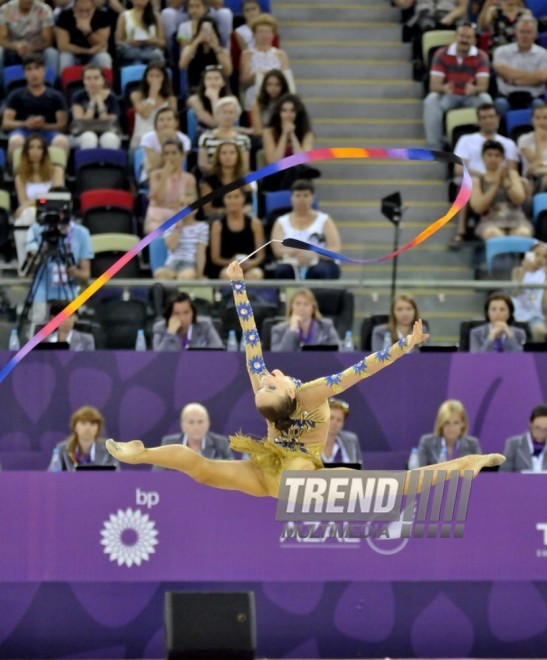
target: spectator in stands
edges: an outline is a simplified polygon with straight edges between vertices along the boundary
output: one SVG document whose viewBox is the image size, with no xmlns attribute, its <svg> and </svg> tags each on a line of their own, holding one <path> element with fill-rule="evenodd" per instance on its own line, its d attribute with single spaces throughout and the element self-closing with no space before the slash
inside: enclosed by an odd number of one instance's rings
<svg viewBox="0 0 547 660">
<path fill-rule="evenodd" d="M 269 123 L 263 132 L 263 146 L 266 163 L 273 163 L 285 157 L 311 150 L 314 145 L 314 138 L 308 113 L 304 105 L 298 96 L 291 94 L 287 94 L 280 98 L 273 109 Z M 273 190 L 289 189 L 296 180 L 302 178 L 314 178 L 321 175 L 318 170 L 305 165 L 300 165 L 267 177 L 261 184 L 262 190 L 266 191 Z"/>
<path fill-rule="evenodd" d="M 222 142 L 217 146 L 214 155 L 210 174 L 203 179 L 200 188 L 200 195 L 204 196 L 219 188 L 240 178 L 248 173 L 244 166 L 243 154 L 238 145 L 232 142 Z M 218 197 L 202 207 L 209 219 L 217 219 L 227 214 L 223 197 Z M 244 213 L 251 213 L 251 186 L 244 187 Z"/>
<path fill-rule="evenodd" d="M 104 71 L 98 64 L 88 64 L 83 71 L 84 89 L 75 93 L 72 99 L 72 106 L 71 110 L 73 118 L 71 130 L 75 136 L 75 143 L 81 149 L 97 148 L 116 149 L 120 148 L 121 143 L 119 121 L 121 114 L 120 106 L 116 97 L 109 88 Z"/>
<path fill-rule="evenodd" d="M 518 173 L 514 170 L 508 168 L 504 161 L 504 149 L 500 142 L 488 140 L 483 144 L 482 150 L 486 173 L 472 178 L 473 187 L 470 200 L 471 209 L 481 217 L 475 231 L 478 237 L 486 241 L 490 238 L 508 235 L 519 236 L 532 236 L 533 228 L 520 207 L 525 200 L 525 191 Z"/>
<path fill-rule="evenodd" d="M 275 352 L 299 351 L 303 345 L 340 345 L 340 339 L 331 319 L 325 318 L 321 315 L 317 301 L 312 291 L 306 288 L 295 290 L 287 305 L 287 321 L 272 326 L 271 350 Z"/>
<path fill-rule="evenodd" d="M 323 448 L 321 459 L 324 464 L 335 463 L 358 463 L 362 468 L 362 454 L 358 436 L 354 433 L 343 430 L 345 423 L 350 411 L 349 404 L 341 399 L 333 398 L 329 398 L 330 418 L 330 424 L 327 439 Z"/>
<path fill-rule="evenodd" d="M 209 225 L 204 221 L 195 222 L 195 214 L 194 212 L 168 229 L 163 236 L 168 251 L 168 255 L 165 264 L 153 273 L 155 279 L 203 279 L 206 260 L 206 250 L 209 240 Z"/>
<path fill-rule="evenodd" d="M 534 106 L 532 117 L 533 131 L 520 136 L 517 143 L 522 155 L 523 169 L 523 174 L 527 175 L 532 181 L 534 192 L 544 192 L 547 188 L 547 106 L 544 104 Z"/>
<path fill-rule="evenodd" d="M 495 0 L 485 0 L 477 21 L 480 30 L 489 33 L 491 46 L 490 47 L 491 52 L 500 46 L 514 43 L 516 38 L 516 26 L 519 19 L 523 16 L 531 16 L 531 12 L 525 7 L 523 0 L 501 0 L 501 4 Z"/>
<path fill-rule="evenodd" d="M 252 104 L 251 111 L 251 122 L 254 135 L 258 137 L 262 136 L 265 127 L 269 125 L 274 109 L 279 99 L 290 92 L 287 80 L 283 72 L 278 69 L 272 69 L 265 74 L 258 93 Z"/>
<path fill-rule="evenodd" d="M 62 10 L 56 22 L 55 32 L 60 58 L 60 72 L 72 65 L 93 63 L 100 67 L 112 68 L 112 58 L 108 51 L 108 47 L 111 29 L 107 12 L 95 8 L 94 0 L 75 0 L 71 8 Z"/>
<path fill-rule="evenodd" d="M 406 23 L 411 33 L 413 57 L 415 62 L 421 62 L 422 56 L 422 37 L 424 33 L 433 30 L 454 29 L 458 23 L 467 16 L 469 0 L 418 0 L 394 0 L 394 4 L 402 10 L 407 11 L 414 8 L 414 12 L 410 20 Z"/>
<path fill-rule="evenodd" d="M 507 460 L 499 469 L 505 472 L 514 472 L 529 471 L 540 472 L 547 471 L 547 453 L 546 449 L 547 431 L 547 404 L 538 404 L 531 412 L 528 430 L 521 435 L 508 438 L 505 445 L 504 454 Z"/>
<path fill-rule="evenodd" d="M 78 313 L 76 312 L 62 321 L 57 330 L 52 333 L 47 337 L 46 342 L 53 343 L 65 342 L 69 344 L 70 350 L 75 351 L 95 351 L 95 343 L 94 336 L 90 333 L 83 332 L 73 328 L 78 320 Z M 53 301 L 50 305 L 50 315 L 51 319 L 55 318 L 66 306 L 66 302 Z"/>
<path fill-rule="evenodd" d="M 505 154 L 505 162 L 509 169 L 517 169 L 519 160 L 517 147 L 513 140 L 498 134 L 500 119 L 496 106 L 491 103 L 480 105 L 477 109 L 477 122 L 479 126 L 479 132 L 462 135 L 458 140 L 454 149 L 454 154 L 463 159 L 469 171 L 472 176 L 479 176 L 486 173 L 484 162 L 482 156 L 482 146 L 486 140 L 495 140 L 503 145 Z M 450 244 L 451 249 L 459 249 L 464 241 L 467 230 L 468 208 L 466 207 L 457 214 L 457 232 Z M 463 170 L 460 165 L 456 164 L 454 168 L 455 181 L 459 186 Z"/>
<path fill-rule="evenodd" d="M 55 186 L 65 186 L 65 174 L 63 168 L 52 163 L 44 136 L 37 134 L 30 134 L 25 140 L 15 178 L 15 187 L 17 195 L 18 206 L 15 212 L 15 239 L 18 263 L 18 267 L 20 272 L 26 257 L 26 230 L 36 221 L 36 199 L 42 196 Z"/>
<path fill-rule="evenodd" d="M 223 344 L 210 319 L 202 318 L 198 320 L 195 306 L 187 293 L 178 293 L 167 301 L 164 315 L 164 319 L 156 322 L 153 327 L 153 349 L 159 351 L 179 351 L 190 348 L 222 348 Z"/>
<path fill-rule="evenodd" d="M 199 21 L 196 33 L 190 42 L 185 45 L 180 53 L 179 68 L 186 71 L 188 86 L 192 92 L 198 88 L 202 73 L 207 67 L 215 65 L 221 67 L 222 74 L 227 79 L 232 73 L 233 69 L 230 54 L 220 43 L 220 36 L 214 20 L 210 17 L 206 16 Z"/>
<path fill-rule="evenodd" d="M 125 11 L 119 15 L 115 35 L 118 65 L 123 66 L 164 60 L 164 54 L 165 42 L 162 23 L 158 14 L 154 10 L 151 0 L 134 0 L 133 8 Z"/>
<path fill-rule="evenodd" d="M 57 300 L 69 301 L 74 299 L 78 293 L 80 284 L 85 284 L 89 280 L 91 269 L 91 260 L 94 255 L 91 244 L 90 232 L 87 228 L 71 219 L 71 209 L 68 203 L 66 209 L 59 212 L 60 220 L 54 227 L 49 236 L 43 237 L 44 225 L 36 223 L 29 228 L 27 236 L 27 250 L 32 257 L 44 243 L 47 248 L 61 246 L 64 255 L 59 264 L 50 259 L 44 260 L 39 266 L 39 271 L 36 277 L 37 284 L 34 290 L 34 301 L 31 316 L 32 322 L 37 323 L 45 322 L 48 317 L 46 301 Z M 49 193 L 58 192 L 68 193 L 66 188 L 52 187 Z"/>
<path fill-rule="evenodd" d="M 515 309 L 515 321 L 528 323 L 532 341 L 537 342 L 545 341 L 547 337 L 547 329 L 543 305 L 544 289 L 520 289 L 512 298 Z M 525 256 L 520 267 L 513 269 L 512 279 L 522 284 L 544 284 L 547 279 L 547 244 L 538 242 L 530 250 Z"/>
<path fill-rule="evenodd" d="M 131 93 L 130 98 L 132 105 L 135 110 L 135 125 L 130 145 L 133 150 L 138 147 L 144 134 L 154 130 L 154 124 L 156 113 L 162 108 L 169 107 L 177 111 L 177 100 L 173 93 L 170 79 L 167 70 L 162 62 L 156 61 L 149 64 L 145 71 L 140 87 Z"/>
<path fill-rule="evenodd" d="M 463 159 L 472 177 L 487 173 L 482 154 L 483 144 L 488 140 L 500 142 L 504 148 L 505 162 L 509 169 L 517 169 L 519 158 L 517 147 L 514 141 L 498 133 L 500 117 L 495 105 L 491 103 L 480 104 L 477 110 L 477 121 L 480 131 L 463 135 L 458 140 L 453 153 Z M 463 171 L 460 165 L 455 165 L 455 174 L 460 177 Z"/>
<path fill-rule="evenodd" d="M 171 43 L 174 34 L 177 33 L 177 38 L 182 49 L 191 40 L 197 31 L 197 27 L 200 19 L 208 15 L 214 19 L 220 35 L 222 47 L 228 48 L 230 41 L 230 35 L 232 31 L 233 15 L 230 9 L 224 7 L 224 0 L 219 0 L 170 0 L 169 6 L 162 11 L 162 18 L 167 43 Z"/>
<path fill-rule="evenodd" d="M 424 435 L 419 439 L 418 454 L 419 467 L 437 464 L 472 454 L 482 454 L 479 440 L 475 437 L 468 435 L 468 419 L 466 411 L 462 403 L 457 400 L 446 400 L 440 406 L 436 418 L 433 433 Z"/>
<path fill-rule="evenodd" d="M 217 148 L 222 142 L 233 142 L 237 144 L 242 153 L 243 163 L 245 172 L 249 172 L 249 162 L 251 143 L 250 138 L 238 131 L 236 124 L 241 114 L 241 108 L 237 99 L 233 96 L 226 96 L 218 100 L 214 107 L 214 113 L 218 123 L 217 128 L 203 132 L 199 139 L 198 163 L 201 174 L 206 175 L 212 173 L 213 158 Z"/>
<path fill-rule="evenodd" d="M 537 37 L 537 22 L 534 17 L 527 15 L 519 19 L 516 26 L 516 43 L 507 44 L 496 49 L 493 60 L 493 67 L 497 75 L 498 95 L 495 102 L 501 116 L 505 117 L 506 112 L 512 108 L 521 108 L 543 103 L 543 98 L 546 90 L 545 81 L 547 77 L 547 50 L 534 43 Z"/>
<path fill-rule="evenodd" d="M 104 419 L 99 410 L 92 406 L 83 406 L 73 413 L 70 420 L 70 426 L 71 434 L 68 439 L 60 443 L 56 447 L 60 464 L 60 471 L 73 471 L 79 466 L 88 466 L 92 465 L 103 466 L 113 466 L 119 471 L 119 462 L 107 452 L 104 439 L 100 438 L 104 425 Z M 47 471 L 59 471 L 56 455 L 55 451 Z"/>
<path fill-rule="evenodd" d="M 523 345 L 526 340 L 526 334 L 524 330 L 514 326 L 514 306 L 510 297 L 503 293 L 493 293 L 487 299 L 484 306 L 486 323 L 470 330 L 470 352 L 474 353 L 483 352 L 519 352 L 523 350 Z"/>
<path fill-rule="evenodd" d="M 373 352 L 378 352 L 389 346 L 391 346 L 402 338 L 406 336 L 405 329 L 412 328 L 415 322 L 421 318 L 417 304 L 413 297 L 407 294 L 399 294 L 392 299 L 388 323 L 386 324 L 380 324 L 374 327 L 371 342 L 371 348 Z M 429 332 L 427 323 L 423 322 L 424 327 L 426 332 Z"/>
<path fill-rule="evenodd" d="M 187 99 L 187 107 L 193 110 L 196 116 L 200 130 L 204 130 L 218 127 L 218 122 L 213 113 L 213 109 L 217 101 L 222 98 L 231 94 L 221 69 L 214 64 L 212 67 L 208 67 L 203 71 L 200 84 L 196 92 Z"/>
<path fill-rule="evenodd" d="M 277 29 L 277 21 L 268 14 L 261 14 L 252 22 L 251 26 L 255 39 L 255 45 L 241 54 L 240 63 L 240 73 L 239 82 L 241 90 L 245 90 L 244 110 L 250 111 L 257 93 L 260 88 L 262 79 L 266 73 L 272 69 L 279 69 L 283 71 L 287 78 L 291 91 L 295 91 L 288 57 L 284 50 L 273 47 L 273 42 Z"/>
<path fill-rule="evenodd" d="M 295 238 L 326 249 L 332 251 L 339 252 L 341 243 L 338 230 L 333 220 L 325 212 L 313 210 L 314 186 L 310 180 L 296 180 L 291 189 L 291 198 L 292 212 L 282 216 L 277 219 L 272 229 L 271 238 L 281 240 L 288 238 Z M 340 268 L 336 261 L 322 258 L 314 252 L 285 247 L 280 242 L 272 243 L 272 251 L 279 262 L 276 267 L 275 277 L 281 279 L 294 279 L 296 268 L 304 279 L 338 279 L 340 275 Z"/>
<path fill-rule="evenodd" d="M 143 163 L 143 169 L 141 181 L 148 180 L 151 170 L 162 166 L 162 149 L 163 145 L 167 139 L 172 138 L 178 140 L 182 145 L 183 150 L 185 154 L 191 151 L 191 141 L 187 135 L 178 130 L 179 126 L 178 114 L 170 107 L 163 107 L 156 113 L 154 121 L 154 130 L 147 133 L 141 138 L 140 147 L 144 148 L 146 157 Z"/>
<path fill-rule="evenodd" d="M 430 71 L 430 91 L 424 101 L 424 126 L 428 148 L 442 151 L 444 144 L 444 114 L 452 109 L 466 107 L 476 107 L 483 103 L 491 103 L 492 99 L 487 92 L 490 73 L 488 56 L 475 46 L 475 30 L 472 24 L 464 23 L 457 27 L 455 42 L 449 46 L 438 50 L 435 54 Z"/>
<path fill-rule="evenodd" d="M 148 196 L 150 202 L 147 208 L 144 224 L 144 234 L 150 233 L 162 224 L 178 211 L 195 201 L 197 197 L 197 189 L 195 177 L 183 170 L 184 156 L 183 144 L 176 137 L 166 139 L 161 147 L 162 166 L 153 170 L 150 175 L 150 190 Z"/>
<path fill-rule="evenodd" d="M 246 195 L 243 189 L 239 188 L 225 195 L 223 199 L 225 208 L 225 215 L 213 223 L 211 231 L 211 260 L 217 271 L 210 275 L 216 279 L 229 279 L 226 268 L 234 259 L 241 260 L 242 255 L 247 255 L 256 250 L 264 244 L 264 232 L 262 224 L 259 219 L 245 212 Z M 262 250 L 252 257 L 241 264 L 247 280 L 263 279 L 264 275 L 261 265 L 264 260 L 264 251 Z"/>
<path fill-rule="evenodd" d="M 32 133 L 37 133 L 43 136 L 48 144 L 62 148 L 68 155 L 70 148 L 67 136 L 62 134 L 67 129 L 67 115 L 65 99 L 60 93 L 47 87 L 45 83 L 45 66 L 43 57 L 39 52 L 25 56 L 23 65 L 27 85 L 14 91 L 9 95 L 3 115 L 2 126 L 3 130 L 9 133 L 8 144 L 9 158 L 15 149 L 23 146 L 26 137 Z"/>
<path fill-rule="evenodd" d="M 44 63 L 57 75 L 58 69 L 59 55 L 57 50 L 54 46 L 53 33 L 53 14 L 51 8 L 45 3 L 38 0 L 11 0 L 0 7 L 0 76 L 4 67 L 16 64 L 21 64 L 28 55 L 36 53 L 43 54 Z"/>
<path fill-rule="evenodd" d="M 242 25 L 238 26 L 234 31 L 234 33 L 240 53 L 255 46 L 255 39 L 252 27 L 253 22 L 261 13 L 261 8 L 259 0 L 243 0 L 241 6 L 241 12 L 245 21 Z"/>
<path fill-rule="evenodd" d="M 214 460 L 234 460 L 234 456 L 229 446 L 229 441 L 227 437 L 210 431 L 210 418 L 207 409 L 199 403 L 189 403 L 182 408 L 180 419 L 181 433 L 164 436 L 161 441 L 161 445 L 178 444 L 185 446 L 206 458 Z M 168 468 L 154 466 L 152 471 L 162 471 Z"/>
</svg>

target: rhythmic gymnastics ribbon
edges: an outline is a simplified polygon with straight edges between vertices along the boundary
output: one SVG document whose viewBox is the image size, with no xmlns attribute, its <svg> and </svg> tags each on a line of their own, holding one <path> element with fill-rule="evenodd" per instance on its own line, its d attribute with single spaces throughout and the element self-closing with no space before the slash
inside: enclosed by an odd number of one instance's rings
<svg viewBox="0 0 547 660">
<path fill-rule="evenodd" d="M 460 158 L 452 154 L 422 149 L 376 149 L 354 148 L 328 148 L 295 154 L 246 175 L 200 198 L 174 215 L 140 241 L 111 266 L 31 338 L 0 371 L 0 384 L 29 352 L 59 327 L 61 323 L 75 312 L 108 281 L 144 248 L 175 224 L 206 204 L 230 192 L 292 167 L 318 161 L 342 159 L 369 159 L 392 160 L 435 161 L 457 164 L 463 166 L 463 177 L 461 186 L 455 201 L 445 215 L 431 224 L 410 242 L 397 250 L 379 258 L 366 260 L 353 259 L 300 241 L 296 244 L 294 239 L 287 239 L 285 245 L 314 251 L 320 254 L 336 259 L 358 263 L 371 263 L 390 259 L 398 254 L 418 245 L 435 233 L 464 207 L 471 195 L 471 178 L 465 165 Z"/>
</svg>

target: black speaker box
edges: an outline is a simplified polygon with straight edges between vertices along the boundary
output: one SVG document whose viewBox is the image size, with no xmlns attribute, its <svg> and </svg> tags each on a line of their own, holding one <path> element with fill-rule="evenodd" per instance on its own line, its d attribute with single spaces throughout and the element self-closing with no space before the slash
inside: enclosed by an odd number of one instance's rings
<svg viewBox="0 0 547 660">
<path fill-rule="evenodd" d="M 198 660 L 251 660 L 255 657 L 256 639 L 255 605 L 253 592 L 166 592 L 165 597 L 165 625 L 166 659 L 171 660 L 187 659 Z"/>
</svg>

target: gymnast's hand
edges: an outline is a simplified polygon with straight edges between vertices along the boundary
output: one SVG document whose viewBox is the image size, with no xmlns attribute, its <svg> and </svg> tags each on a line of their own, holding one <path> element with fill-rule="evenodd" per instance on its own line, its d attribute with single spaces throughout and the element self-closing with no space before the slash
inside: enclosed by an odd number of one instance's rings
<svg viewBox="0 0 547 660">
<path fill-rule="evenodd" d="M 429 338 L 429 333 L 424 333 L 422 325 L 422 320 L 420 319 L 414 323 L 413 330 L 412 334 L 407 336 L 407 345 L 411 348 L 425 341 Z"/>
<path fill-rule="evenodd" d="M 237 261 L 233 261 L 227 268 L 227 273 L 231 281 L 239 281 L 244 279 L 243 271 L 240 265 Z"/>
</svg>

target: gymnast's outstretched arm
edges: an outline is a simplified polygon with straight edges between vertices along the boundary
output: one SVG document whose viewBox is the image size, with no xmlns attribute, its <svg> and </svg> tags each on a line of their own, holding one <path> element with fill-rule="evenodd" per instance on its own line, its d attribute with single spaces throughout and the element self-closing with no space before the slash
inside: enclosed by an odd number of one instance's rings
<svg viewBox="0 0 547 660">
<path fill-rule="evenodd" d="M 365 378 L 373 375 L 405 354 L 415 346 L 426 340 L 430 336 L 423 332 L 421 319 L 414 324 L 412 334 L 399 340 L 391 347 L 370 355 L 350 367 L 339 373 L 317 379 L 303 384 L 300 389 L 300 395 L 304 404 L 313 407 L 318 406 L 330 397 L 344 391 Z"/>
<path fill-rule="evenodd" d="M 228 267 L 227 271 L 231 281 L 234 299 L 244 338 L 247 370 L 249 375 L 254 392 L 256 392 L 260 385 L 260 376 L 267 373 L 262 353 L 262 349 L 259 336 L 254 319 L 252 308 L 246 293 L 243 271 L 238 263 L 234 261 Z"/>
</svg>

